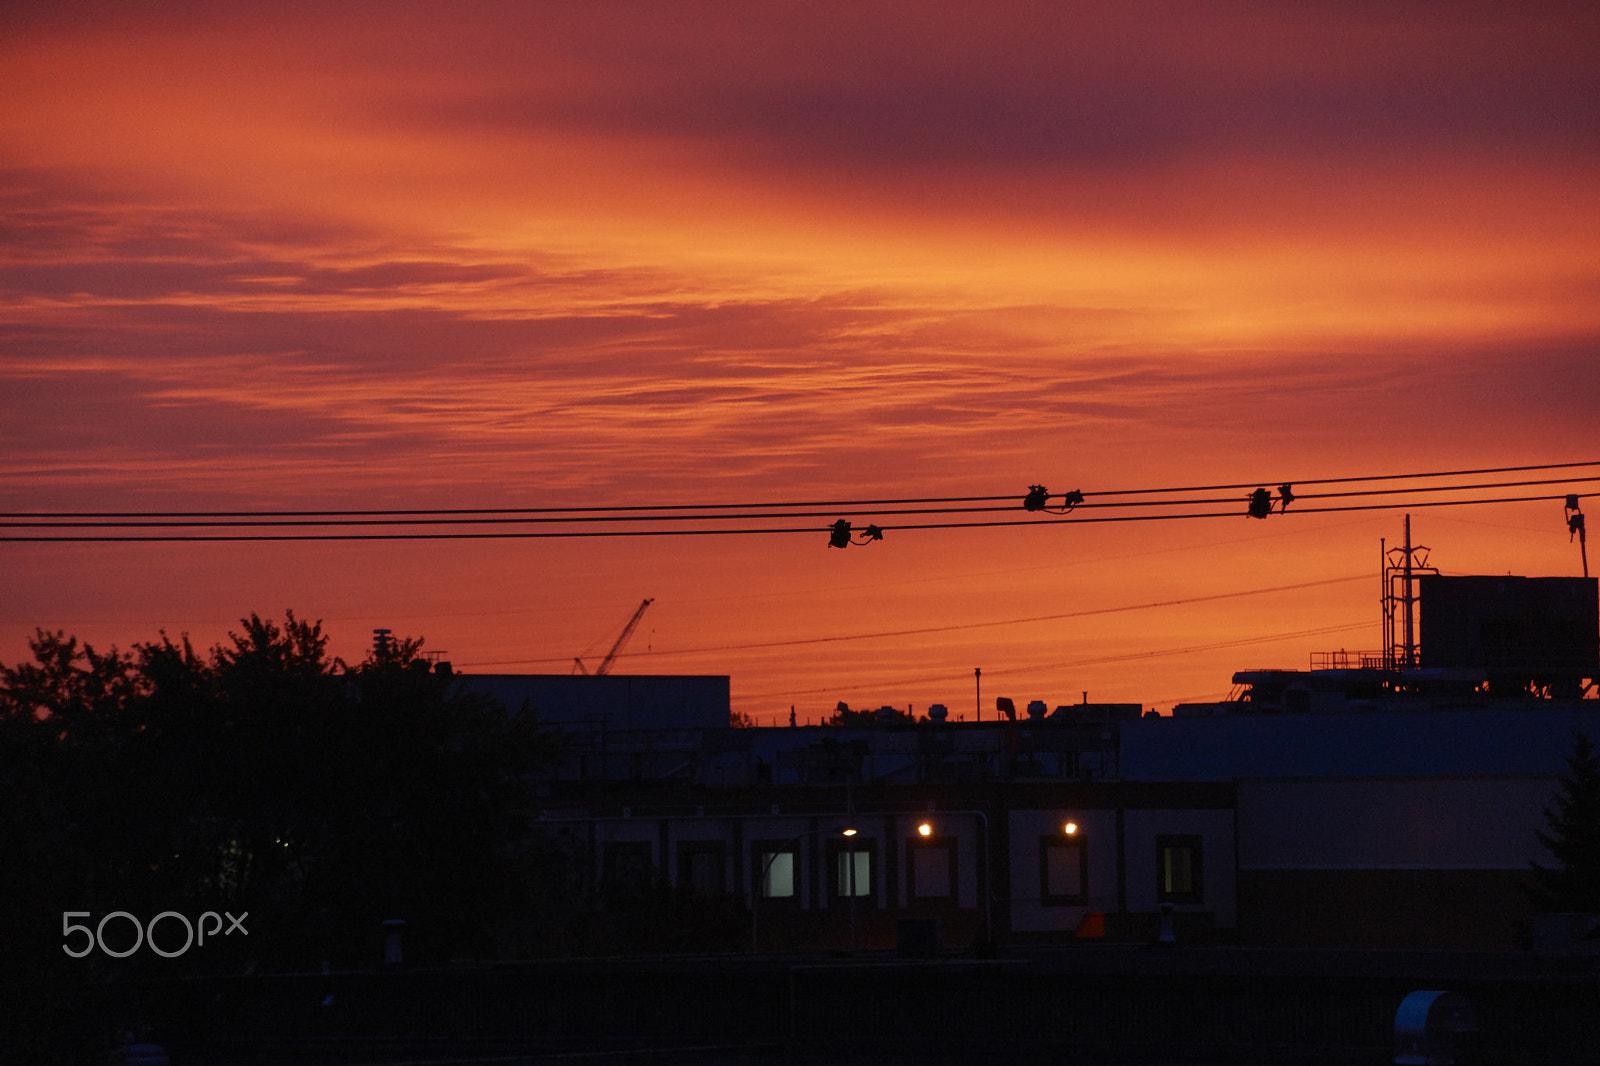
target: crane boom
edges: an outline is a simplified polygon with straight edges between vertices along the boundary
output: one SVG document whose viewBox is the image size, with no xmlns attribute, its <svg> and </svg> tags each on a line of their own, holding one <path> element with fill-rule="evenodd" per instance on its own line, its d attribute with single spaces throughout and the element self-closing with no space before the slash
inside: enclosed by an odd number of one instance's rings
<svg viewBox="0 0 1600 1066">
<path fill-rule="evenodd" d="M 607 674 L 615 659 L 631 636 L 645 611 L 653 602 L 653 598 L 645 598 L 628 622 L 617 640 L 595 671 L 596 676 Z"/>
</svg>

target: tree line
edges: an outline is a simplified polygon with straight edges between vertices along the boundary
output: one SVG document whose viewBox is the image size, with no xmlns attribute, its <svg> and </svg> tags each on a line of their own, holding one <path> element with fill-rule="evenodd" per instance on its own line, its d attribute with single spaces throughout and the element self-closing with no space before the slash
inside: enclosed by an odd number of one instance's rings
<svg viewBox="0 0 1600 1066">
<path fill-rule="evenodd" d="M 530 775 L 549 762 L 555 742 L 533 714 L 513 714 L 431 669 L 416 639 L 392 640 L 352 666 L 329 655 L 322 627 L 289 614 L 281 625 L 253 614 L 227 640 L 201 655 L 184 636 L 102 652 L 61 632 L 35 632 L 31 661 L 0 668 L 0 888 L 7 905 L 0 927 L 12 957 L 63 966 L 63 912 L 89 912 L 89 923 L 118 910 L 145 921 L 163 912 L 248 914 L 242 935 L 222 936 L 174 961 L 142 951 L 116 966 L 162 963 L 163 970 L 371 965 L 381 957 L 384 920 L 404 919 L 409 956 L 424 959 L 489 954 L 529 890 Z M 81 972 L 114 965 L 99 951 L 72 964 Z M 132 924 L 119 919 L 104 934 L 132 941 Z M 184 932 L 172 918 L 164 937 L 180 943 Z"/>
</svg>

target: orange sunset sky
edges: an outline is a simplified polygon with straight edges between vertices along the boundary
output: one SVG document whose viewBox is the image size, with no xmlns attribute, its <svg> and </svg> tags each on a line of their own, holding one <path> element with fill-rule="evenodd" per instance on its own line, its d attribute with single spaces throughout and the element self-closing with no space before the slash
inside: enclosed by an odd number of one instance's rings
<svg viewBox="0 0 1600 1066">
<path fill-rule="evenodd" d="M 1600 459 L 1600 8 L 1593 4 L 1360 3 L 7 4 L 0 13 L 0 504 L 6 512 L 541 507 L 973 496 L 1286 481 Z M 819 719 L 838 701 L 973 713 L 973 668 L 982 668 L 986 718 L 995 698 L 1171 703 L 1225 695 L 1234 669 L 1307 666 L 1309 652 L 1379 645 L 1378 541 L 1400 539 L 1403 510 L 1244 517 L 1233 518 L 894 532 L 881 543 L 829 550 L 825 531 L 764 536 L 277 543 L 0 543 L 0 661 L 15 664 L 38 626 L 125 648 L 165 630 L 209 647 L 249 612 L 323 619 L 336 654 L 359 659 L 375 625 L 420 637 L 465 670 L 567 672 L 573 655 L 601 656 L 643 597 L 656 599 L 614 671 L 731 674 L 734 708 L 762 720 Z M 1559 501 L 1412 509 L 1414 534 L 1445 573 L 1579 574 Z M 1527 492 L 1593 492 L 1596 481 Z"/>
</svg>

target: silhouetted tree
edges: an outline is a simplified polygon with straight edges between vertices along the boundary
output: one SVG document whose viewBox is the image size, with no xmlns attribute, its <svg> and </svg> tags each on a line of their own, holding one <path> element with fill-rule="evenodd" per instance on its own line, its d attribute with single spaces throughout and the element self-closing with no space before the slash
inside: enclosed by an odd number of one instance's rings
<svg viewBox="0 0 1600 1066">
<path fill-rule="evenodd" d="M 1556 859 L 1558 866 L 1554 870 L 1532 862 L 1541 907 L 1555 911 L 1600 912 L 1600 755 L 1586 734 L 1579 732 L 1575 739 L 1573 753 L 1567 758 L 1568 772 L 1561 776 L 1553 805 L 1545 807 L 1544 816 L 1549 832 L 1538 832 L 1538 838 Z"/>
<path fill-rule="evenodd" d="M 0 856 L 0 943 L 4 943 L 7 965 L 0 967 L 0 997 L 9 1019 L 0 1028 L 0 1061 L 62 1063 L 97 1060 L 104 1051 L 105 1025 L 96 1027 L 75 992 L 103 976 L 111 961 L 102 957 L 70 958 L 61 950 L 63 911 L 87 909 L 111 898 L 110 891 L 135 869 L 136 846 L 126 838 L 133 822 L 122 800 L 126 793 L 125 756 L 137 732 L 121 713 L 141 687 L 131 656 L 114 650 L 102 653 L 63 634 L 38 631 L 32 641 L 34 660 L 11 669 L 0 664 Z M 114 909 L 129 909 L 135 903 L 118 903 Z"/>
<path fill-rule="evenodd" d="M 387 917 L 405 918 L 412 925 L 407 934 L 418 947 L 463 954 L 487 950 L 500 923 L 520 908 L 522 879 L 510 857 L 526 838 L 531 803 L 528 775 L 552 757 L 554 742 L 531 713 L 509 715 L 488 697 L 464 691 L 420 657 L 421 642 L 400 641 L 350 671 L 352 712 L 344 721 L 343 765 L 329 768 L 332 802 L 356 815 L 332 846 L 340 849 L 343 875 L 386 887 L 386 892 L 355 892 L 352 884 L 341 894 L 362 900 L 361 919 L 371 928 Z"/>
<path fill-rule="evenodd" d="M 124 799 L 127 789 L 127 757 L 138 741 L 138 726 L 123 713 L 144 686 L 131 657 L 113 649 L 103 654 L 62 634 L 39 631 L 31 643 L 35 660 L 10 669 L 0 664 L 0 852 L 8 857 L 0 866 L 0 896 L 20 903 L 12 918 L 32 912 L 31 902 L 50 898 L 43 914 L 56 907 L 55 932 L 59 940 L 60 910 L 74 908 L 77 900 L 101 896 L 106 886 L 119 880 L 139 850 L 127 837 L 132 824 Z M 49 932 L 48 923 L 32 932 Z"/>
<path fill-rule="evenodd" d="M 32 662 L 0 669 L 0 854 L 0 895 L 19 904 L 0 917 L 0 937 L 18 957 L 62 960 L 62 911 L 127 911 L 145 920 L 164 910 L 250 912 L 249 938 L 235 936 L 173 961 L 140 952 L 116 964 L 97 953 L 71 963 L 75 974 L 158 965 L 166 972 L 244 964 L 373 963 L 379 956 L 382 919 L 403 918 L 413 924 L 412 948 L 443 957 L 495 950 L 497 931 L 513 917 L 527 863 L 514 861 L 524 830 L 530 774 L 550 756 L 551 742 L 532 715 L 515 716 L 430 669 L 417 640 L 398 640 L 353 668 L 328 655 L 322 627 L 290 614 L 282 625 L 252 615 L 206 658 L 166 635 L 129 653 L 100 652 L 60 633 L 35 633 Z"/>
</svg>

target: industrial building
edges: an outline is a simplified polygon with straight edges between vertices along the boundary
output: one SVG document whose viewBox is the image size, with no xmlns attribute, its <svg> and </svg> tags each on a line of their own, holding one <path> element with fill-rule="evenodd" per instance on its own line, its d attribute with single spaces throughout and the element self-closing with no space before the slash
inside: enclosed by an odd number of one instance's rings
<svg viewBox="0 0 1600 1066">
<path fill-rule="evenodd" d="M 1126 704 L 1033 704 L 983 723 L 886 714 L 847 726 L 730 728 L 728 677 L 463 677 L 461 682 L 557 726 L 567 743 L 562 761 L 541 784 L 541 822 L 579 857 L 581 889 L 601 905 L 649 881 L 735 905 L 748 915 L 753 946 L 945 946 L 1097 939 L 1218 941 L 1260 945 L 1511 948 L 1530 944 L 1529 862 L 1554 862 L 1536 836 L 1579 731 L 1600 740 L 1596 625 L 1595 579 L 1457 578 L 1408 573 L 1401 603 L 1406 639 L 1378 653 L 1331 653 L 1307 671 L 1240 671 L 1230 701 L 1177 707 L 1169 717 Z M 1420 640 L 1410 610 L 1421 601 Z"/>
</svg>

